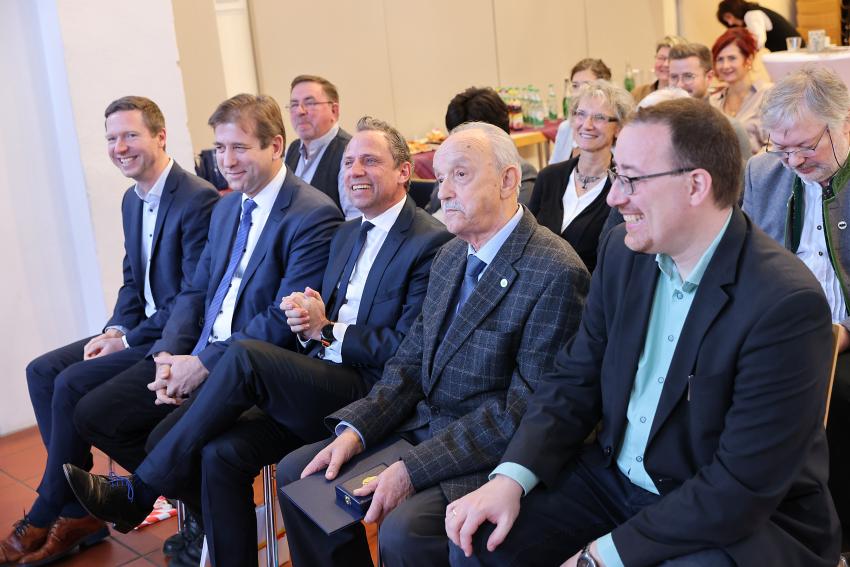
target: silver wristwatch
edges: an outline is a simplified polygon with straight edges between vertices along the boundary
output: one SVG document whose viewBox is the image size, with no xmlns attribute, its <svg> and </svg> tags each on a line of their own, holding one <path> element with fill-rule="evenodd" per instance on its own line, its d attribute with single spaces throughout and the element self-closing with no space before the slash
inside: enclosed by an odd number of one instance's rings
<svg viewBox="0 0 850 567">
<path fill-rule="evenodd" d="M 588 543 L 582 550 L 580 554 L 576 563 L 577 567 L 598 567 L 596 560 L 592 557 L 589 551 L 590 544 Z"/>
</svg>

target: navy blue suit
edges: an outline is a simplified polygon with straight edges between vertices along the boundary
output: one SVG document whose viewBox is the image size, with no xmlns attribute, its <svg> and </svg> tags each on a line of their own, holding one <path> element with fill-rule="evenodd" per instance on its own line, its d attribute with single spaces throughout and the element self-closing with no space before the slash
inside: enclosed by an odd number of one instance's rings
<svg viewBox="0 0 850 567">
<path fill-rule="evenodd" d="M 445 228 L 408 198 L 368 271 L 355 324 L 348 326 L 342 344 L 342 365 L 319 359 L 318 348 L 311 348 L 306 356 L 259 341 L 240 341 L 231 346 L 181 419 L 152 450 L 136 472 L 143 480 L 165 493 L 192 501 L 191 492 L 197 492 L 199 475 L 202 481 L 204 523 L 215 565 L 249 565 L 257 560 L 255 539 L 254 517 L 251 483 L 263 465 L 275 463 L 293 448 L 327 437 L 323 416 L 366 394 L 380 377 L 383 368 L 419 315 L 427 288 L 431 263 L 438 248 L 452 237 Z M 331 243 L 331 257 L 322 287 L 322 297 L 328 302 L 338 284 L 359 232 L 360 218 L 343 224 Z M 259 406 L 243 415 L 253 405 Z M 196 468 L 200 459 L 201 471 Z"/>
<path fill-rule="evenodd" d="M 209 344 L 198 356 L 210 372 L 233 341 L 250 338 L 267 341 L 285 348 L 294 348 L 295 340 L 278 305 L 281 298 L 292 292 L 319 285 L 327 260 L 331 237 L 342 220 L 341 213 L 327 196 L 287 172 L 280 191 L 249 260 L 237 296 L 232 321 L 233 334 L 229 339 Z M 145 385 L 153 380 L 156 368 L 150 356 L 85 396 L 78 405 L 74 420 L 82 435 L 129 470 L 134 470 L 146 455 L 144 446 L 149 432 L 175 407 L 154 405 L 155 396 Z M 198 264 L 191 288 L 179 295 L 160 339 L 149 350 L 149 354 L 165 351 L 174 354 L 189 354 L 197 342 L 203 326 L 205 309 L 216 291 L 229 258 L 241 210 L 242 194 L 234 193 L 223 198 L 212 215 L 207 245 Z"/>
<path fill-rule="evenodd" d="M 144 358 L 154 339 L 159 336 L 179 292 L 188 287 L 205 243 L 211 213 L 219 193 L 207 182 L 187 172 L 174 162 L 163 189 L 158 209 L 151 249 L 150 287 L 158 311 L 146 318 L 144 292 L 145 265 L 142 260 L 142 216 L 144 203 L 131 187 L 125 192 L 122 203 L 124 240 L 123 281 L 112 316 L 105 326 L 119 326 L 127 329 L 126 339 L 131 348 L 83 362 L 83 349 L 89 337 L 41 356 L 30 363 L 26 371 L 29 390 L 41 434 L 48 451 L 48 463 L 39 491 L 35 514 L 48 501 L 50 505 L 43 515 L 57 515 L 64 506 L 63 515 L 83 515 L 68 489 L 60 466 L 65 462 L 91 466 L 89 447 L 70 425 L 75 405 L 82 395 Z"/>
</svg>

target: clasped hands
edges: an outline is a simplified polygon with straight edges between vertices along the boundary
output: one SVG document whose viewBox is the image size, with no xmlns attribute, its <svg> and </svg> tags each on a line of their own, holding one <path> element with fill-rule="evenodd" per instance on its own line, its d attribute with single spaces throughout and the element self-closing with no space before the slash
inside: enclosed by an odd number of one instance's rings
<svg viewBox="0 0 850 567">
<path fill-rule="evenodd" d="M 186 397 L 198 387 L 209 374 L 208 370 L 197 356 L 189 355 L 173 355 L 167 352 L 160 352 L 154 358 L 156 365 L 156 373 L 154 381 L 148 384 L 147 388 L 156 393 L 155 405 L 180 405 Z"/>
<path fill-rule="evenodd" d="M 293 333 L 297 333 L 304 339 L 320 340 L 322 328 L 331 323 L 326 317 L 325 304 L 320 294 L 314 289 L 307 287 L 304 292 L 295 292 L 281 299 L 280 307 L 286 315 L 288 324 Z"/>
<path fill-rule="evenodd" d="M 409 474 L 403 461 L 397 461 L 379 474 L 374 481 L 354 491 L 355 496 L 373 495 L 370 506 L 364 518 L 366 523 L 380 523 L 395 507 L 415 493 Z M 315 456 L 301 473 L 301 479 L 325 469 L 325 479 L 332 480 L 337 477 L 340 467 L 356 455 L 363 451 L 363 446 L 358 435 L 350 427 Z"/>
<path fill-rule="evenodd" d="M 124 350 L 126 348 L 122 339 L 124 333 L 117 329 L 112 328 L 107 330 L 101 334 L 91 338 L 84 347 L 84 360 L 88 360 L 104 356 L 113 352 Z"/>
</svg>

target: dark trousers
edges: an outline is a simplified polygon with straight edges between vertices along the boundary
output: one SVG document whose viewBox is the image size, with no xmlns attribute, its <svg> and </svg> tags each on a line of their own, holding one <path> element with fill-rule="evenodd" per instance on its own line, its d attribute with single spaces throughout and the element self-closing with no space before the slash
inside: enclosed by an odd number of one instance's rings
<svg viewBox="0 0 850 567">
<path fill-rule="evenodd" d="M 151 359 L 143 359 L 82 397 L 77 404 L 74 414 L 74 423 L 80 435 L 89 442 L 100 449 L 127 470 L 134 471 L 146 457 L 145 444 L 148 436 L 157 424 L 174 410 L 176 406 L 155 404 L 156 394 L 147 389 L 147 385 L 153 381 L 155 376 L 155 362 Z"/>
<path fill-rule="evenodd" d="M 846 548 L 850 539 L 850 476 L 850 351 L 839 355 L 836 369 L 827 428 L 827 437 L 829 446 L 830 460 L 829 488 L 843 529 L 844 541 L 842 548 Z"/>
<path fill-rule="evenodd" d="M 146 483 L 161 490 L 166 495 L 180 497 L 201 480 L 204 523 L 214 563 L 218 565 L 254 564 L 257 558 L 252 483 L 264 465 L 273 464 L 294 447 L 326 437 L 327 431 L 323 424 L 323 416 L 367 394 L 371 383 L 350 367 L 324 362 L 259 341 L 249 341 L 232 343 L 186 409 L 181 408 L 179 420 L 171 416 L 153 433 L 157 436 L 167 425 L 171 429 L 157 441 L 135 473 Z"/>
<path fill-rule="evenodd" d="M 32 361 L 26 368 L 27 385 L 40 432 L 47 451 L 47 463 L 37 491 L 39 495 L 31 511 L 31 516 L 37 524 L 44 525 L 59 516 L 72 517 L 84 517 L 86 513 L 73 496 L 63 474 L 62 465 L 68 462 L 89 470 L 92 465 L 90 446 L 78 433 L 73 424 L 73 413 L 78 402 L 86 394 L 143 358 L 151 345 L 141 345 L 89 360 L 83 360 L 83 348 L 90 338 L 86 338 L 42 355 Z"/>
<path fill-rule="evenodd" d="M 661 497 L 634 485 L 614 466 L 605 468 L 599 447 L 594 442 L 562 472 L 556 484 L 549 488 L 537 487 L 522 499 L 520 513 L 505 540 L 492 552 L 487 551 L 486 543 L 496 525 L 485 522 L 473 537 L 473 555 L 469 558 L 464 557 L 462 550 L 454 544 L 449 544 L 451 565 L 484 565 L 515 566 L 559 565 L 580 550 L 588 543 L 606 534 L 636 514 L 642 509 L 659 501 Z M 724 551 L 716 549 L 662 563 L 666 566 L 732 567 L 735 563 Z"/>
<path fill-rule="evenodd" d="M 449 547 L 444 523 L 447 501 L 439 486 L 434 486 L 417 493 L 397 506 L 382 522 L 379 532 L 379 547 L 382 562 L 389 566 L 416 566 L 429 567 L 448 565 Z M 279 491 L 279 498 L 286 528 L 291 559 L 294 567 L 320 566 L 371 567 L 372 562 L 364 528 L 359 522 L 329 536 Z M 330 443 L 332 438 L 303 447 L 286 456 L 278 466 L 278 486 L 281 487 L 300 478 L 300 473 L 318 452 Z"/>
</svg>

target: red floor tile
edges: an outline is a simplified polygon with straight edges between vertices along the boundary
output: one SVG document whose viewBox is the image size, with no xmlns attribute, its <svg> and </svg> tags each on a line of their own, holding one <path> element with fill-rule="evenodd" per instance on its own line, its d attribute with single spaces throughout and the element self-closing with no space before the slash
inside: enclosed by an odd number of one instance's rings
<svg viewBox="0 0 850 567">
<path fill-rule="evenodd" d="M 0 470 L 18 480 L 23 480 L 42 474 L 46 460 L 46 452 L 39 440 L 38 445 L 34 445 L 11 453 L 0 455 Z"/>
</svg>

